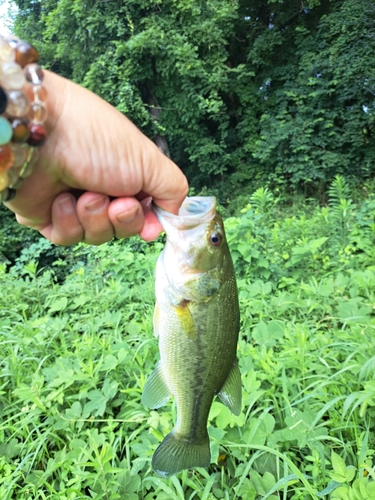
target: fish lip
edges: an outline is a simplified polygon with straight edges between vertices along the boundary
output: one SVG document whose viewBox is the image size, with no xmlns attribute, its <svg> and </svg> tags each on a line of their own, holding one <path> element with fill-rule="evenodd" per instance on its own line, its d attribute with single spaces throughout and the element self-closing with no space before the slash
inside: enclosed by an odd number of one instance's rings
<svg viewBox="0 0 375 500">
<path fill-rule="evenodd" d="M 211 221 L 214 217 L 216 213 L 216 197 L 204 197 L 197 196 L 193 197 L 186 197 L 182 204 L 178 215 L 173 214 L 153 205 L 153 210 L 165 230 L 165 223 L 168 223 L 178 229 L 193 228 L 204 223 Z"/>
</svg>

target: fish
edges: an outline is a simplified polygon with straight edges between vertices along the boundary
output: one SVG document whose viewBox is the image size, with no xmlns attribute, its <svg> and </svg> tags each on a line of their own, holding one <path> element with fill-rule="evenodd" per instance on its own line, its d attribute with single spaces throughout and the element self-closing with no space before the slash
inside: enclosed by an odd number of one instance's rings
<svg viewBox="0 0 375 500">
<path fill-rule="evenodd" d="M 209 412 L 216 395 L 235 416 L 241 413 L 241 377 L 236 354 L 240 322 L 239 307 L 234 267 L 226 240 L 223 222 L 216 210 L 216 197 L 186 197 L 177 216 L 155 206 L 154 210 L 166 234 L 166 244 L 157 260 L 155 282 L 156 301 L 154 315 L 154 334 L 159 340 L 160 360 L 146 382 L 142 396 L 143 404 L 152 409 L 161 408 L 173 396 L 176 404 L 177 416 L 174 428 L 164 439 L 153 454 L 152 469 L 162 477 L 167 478 L 185 469 L 200 467 L 207 468 L 211 462 L 209 438 L 207 428 Z"/>
</svg>

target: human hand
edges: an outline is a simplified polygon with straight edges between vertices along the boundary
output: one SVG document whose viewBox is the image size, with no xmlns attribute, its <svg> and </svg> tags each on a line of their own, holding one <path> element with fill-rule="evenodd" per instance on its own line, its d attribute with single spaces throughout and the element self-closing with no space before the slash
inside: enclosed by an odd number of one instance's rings
<svg viewBox="0 0 375 500">
<path fill-rule="evenodd" d="M 15 212 L 19 223 L 37 229 L 54 244 L 71 245 L 81 241 L 91 244 L 99 244 L 109 240 L 114 236 L 122 238 L 137 234 L 146 240 L 155 239 L 162 229 L 150 206 L 151 196 L 155 204 L 168 211 L 176 214 L 187 193 L 188 185 L 185 177 L 175 164 L 170 160 L 123 115 L 99 97 L 71 82 L 46 70 L 44 83 L 49 95 L 48 101 L 49 117 L 46 124 L 48 139 L 40 149 L 39 160 L 32 173 L 18 190 L 15 199 L 5 204 Z"/>
</svg>

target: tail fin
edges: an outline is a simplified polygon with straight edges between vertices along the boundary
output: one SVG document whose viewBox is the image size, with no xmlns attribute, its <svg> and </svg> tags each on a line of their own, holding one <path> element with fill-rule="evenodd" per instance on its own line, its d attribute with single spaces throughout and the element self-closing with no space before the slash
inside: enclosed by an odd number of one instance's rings
<svg viewBox="0 0 375 500">
<path fill-rule="evenodd" d="M 169 477 L 183 470 L 198 467 L 208 467 L 210 463 L 210 451 L 208 435 L 203 443 L 193 443 L 186 439 L 178 436 L 176 432 L 172 430 L 165 438 L 156 450 L 152 459 L 152 467 L 156 473 L 165 478 Z"/>
</svg>

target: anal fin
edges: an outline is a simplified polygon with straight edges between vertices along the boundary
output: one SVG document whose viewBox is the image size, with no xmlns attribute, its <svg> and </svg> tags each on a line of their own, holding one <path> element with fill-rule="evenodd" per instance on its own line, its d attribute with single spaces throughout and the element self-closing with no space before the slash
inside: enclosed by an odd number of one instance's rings
<svg viewBox="0 0 375 500">
<path fill-rule="evenodd" d="M 218 396 L 222 402 L 233 414 L 237 416 L 241 413 L 242 401 L 242 391 L 241 376 L 238 365 L 238 360 L 236 359 L 226 380 L 220 391 L 218 392 Z"/>
</svg>

